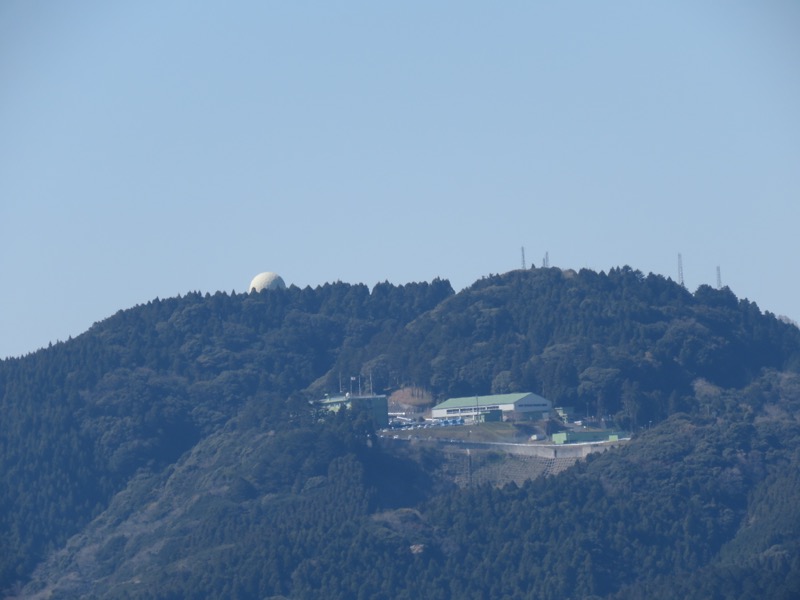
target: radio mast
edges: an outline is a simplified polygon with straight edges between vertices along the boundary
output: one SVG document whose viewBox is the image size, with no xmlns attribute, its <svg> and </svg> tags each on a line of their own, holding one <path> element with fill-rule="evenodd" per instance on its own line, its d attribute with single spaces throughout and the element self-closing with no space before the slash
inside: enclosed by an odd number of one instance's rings
<svg viewBox="0 0 800 600">
<path fill-rule="evenodd" d="M 525 250 L 523 245 L 521 248 L 521 254 L 522 270 L 526 270 L 526 267 Z"/>
<path fill-rule="evenodd" d="M 717 266 L 716 269 L 717 289 L 720 290 L 722 289 L 722 285 L 721 274 L 720 266 Z"/>
<path fill-rule="evenodd" d="M 678 283 L 682 286 L 680 287 L 685 287 L 684 281 L 683 264 L 682 260 L 682 256 L 679 252 L 678 257 Z"/>
</svg>

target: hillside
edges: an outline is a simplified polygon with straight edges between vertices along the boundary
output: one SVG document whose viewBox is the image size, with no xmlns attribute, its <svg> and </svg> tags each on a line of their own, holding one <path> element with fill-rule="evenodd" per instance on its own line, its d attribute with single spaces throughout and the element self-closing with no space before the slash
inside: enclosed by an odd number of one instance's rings
<svg viewBox="0 0 800 600">
<path fill-rule="evenodd" d="M 403 597 L 698 597 L 755 597 L 756 590 L 790 598 L 800 591 L 800 522 L 793 500 L 800 489 L 800 331 L 726 290 L 702 287 L 693 294 L 668 279 L 624 268 L 605 273 L 534 269 L 485 278 L 456 295 L 446 280 L 401 286 L 337 284 L 236 295 L 190 294 L 121 311 L 78 337 L 24 357 L 0 362 L 2 498 L 0 584 L 11 596 L 127 598 Z M 363 415 L 345 413 L 322 421 L 309 403 L 353 376 L 371 380 L 374 390 L 390 392 L 412 385 L 436 397 L 529 390 L 588 415 L 608 419 L 636 433 L 628 446 L 590 459 L 558 475 L 500 488 L 481 486 L 461 490 L 441 477 L 436 451 L 396 455 L 383 447 Z"/>
</svg>

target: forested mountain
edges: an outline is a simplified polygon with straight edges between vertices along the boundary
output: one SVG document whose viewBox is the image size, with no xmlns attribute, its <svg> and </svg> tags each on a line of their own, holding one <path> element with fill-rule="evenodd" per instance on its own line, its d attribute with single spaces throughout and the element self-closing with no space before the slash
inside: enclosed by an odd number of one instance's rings
<svg viewBox="0 0 800 600">
<path fill-rule="evenodd" d="M 179 598 L 318 598 L 586 598 L 705 598 L 796 597 L 800 589 L 800 440 L 800 331 L 731 292 L 703 286 L 693 294 L 670 280 L 623 267 L 605 273 L 534 269 L 484 278 L 456 295 L 446 280 L 400 286 L 336 284 L 244 294 L 189 294 L 121 311 L 76 338 L 29 355 L 0 362 L 0 588 L 18 597 Z M 435 397 L 530 390 L 583 413 L 611 420 L 636 434 L 626 447 L 592 458 L 561 474 L 516 486 L 455 489 L 432 475 L 437 455 L 396 456 L 375 436 L 365 415 L 344 412 L 322 420 L 310 402 L 356 374 L 371 379 L 376 392 L 412 384 L 429 389 Z"/>
</svg>

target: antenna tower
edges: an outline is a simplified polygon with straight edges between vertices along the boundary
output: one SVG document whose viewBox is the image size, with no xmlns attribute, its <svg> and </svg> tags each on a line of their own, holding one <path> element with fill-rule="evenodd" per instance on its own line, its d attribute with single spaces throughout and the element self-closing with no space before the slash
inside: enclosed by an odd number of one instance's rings
<svg viewBox="0 0 800 600">
<path fill-rule="evenodd" d="M 550 264 L 549 259 L 549 252 L 546 251 L 543 260 L 542 264 L 543 268 L 549 268 Z"/>
<path fill-rule="evenodd" d="M 684 281 L 683 264 L 682 260 L 682 256 L 679 252 L 678 257 L 678 283 L 683 287 L 685 287 Z"/>
<path fill-rule="evenodd" d="M 720 290 L 722 289 L 722 285 L 721 274 L 720 266 L 717 266 L 716 269 L 717 289 Z"/>
<path fill-rule="evenodd" d="M 521 248 L 521 250 L 522 270 L 526 270 L 526 265 L 525 254 L 525 250 L 523 245 Z"/>
</svg>

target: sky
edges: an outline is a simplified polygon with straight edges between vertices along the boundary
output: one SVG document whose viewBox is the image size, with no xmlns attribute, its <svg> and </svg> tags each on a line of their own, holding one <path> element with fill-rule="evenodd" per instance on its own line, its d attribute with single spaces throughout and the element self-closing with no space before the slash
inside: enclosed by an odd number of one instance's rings
<svg viewBox="0 0 800 600">
<path fill-rule="evenodd" d="M 523 246 L 527 264 L 540 266 L 546 253 L 551 266 L 602 271 L 625 265 L 677 279 L 679 253 L 687 288 L 716 284 L 719 266 L 723 285 L 767 311 L 800 321 L 800 279 L 798 269 L 800 198 L 800 5 L 796 0 L 542 1 L 275 2 L 267 0 L 207 1 L 2 0 L 0 12 L 0 358 L 23 355 L 82 332 L 121 309 L 190 292 L 244 292 L 254 274 L 272 270 L 300 288 L 338 281 L 368 285 L 449 279 L 457 292 L 484 276 L 521 268 Z"/>
</svg>

